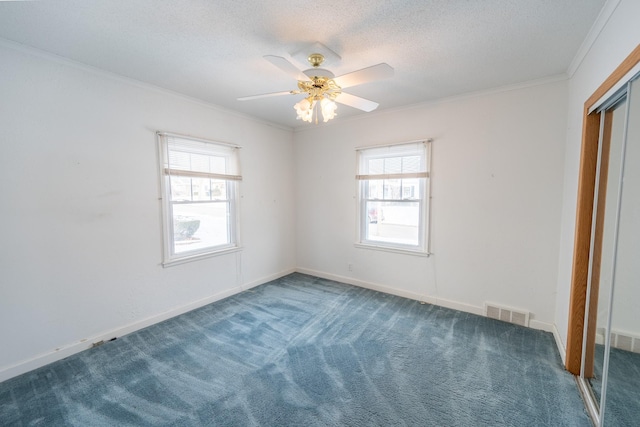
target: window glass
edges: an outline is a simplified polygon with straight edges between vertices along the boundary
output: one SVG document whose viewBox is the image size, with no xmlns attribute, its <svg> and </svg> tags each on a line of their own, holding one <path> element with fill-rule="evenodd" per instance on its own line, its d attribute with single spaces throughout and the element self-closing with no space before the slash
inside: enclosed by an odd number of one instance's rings
<svg viewBox="0 0 640 427">
<path fill-rule="evenodd" d="M 213 254 L 237 247 L 236 198 L 237 186 L 241 178 L 238 167 L 238 147 L 207 141 L 197 140 L 169 134 L 158 133 L 162 157 L 160 164 L 163 177 L 163 211 L 165 235 L 165 265 L 187 258 L 196 256 Z"/>
<path fill-rule="evenodd" d="M 378 246 L 424 252 L 427 252 L 427 221 L 428 217 L 427 196 L 429 172 L 427 168 L 428 142 L 420 142 L 379 148 L 359 149 L 358 173 L 360 200 L 359 244 Z"/>
</svg>

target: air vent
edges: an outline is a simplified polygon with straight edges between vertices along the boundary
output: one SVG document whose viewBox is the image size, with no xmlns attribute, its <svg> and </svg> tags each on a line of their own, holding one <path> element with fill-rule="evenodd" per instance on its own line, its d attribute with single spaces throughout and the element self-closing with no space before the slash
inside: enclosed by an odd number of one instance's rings
<svg viewBox="0 0 640 427">
<path fill-rule="evenodd" d="M 485 303 L 485 316 L 491 318 L 508 322 L 527 327 L 529 326 L 529 317 L 530 313 L 528 312 L 506 307 L 492 304 Z"/>
<path fill-rule="evenodd" d="M 636 353 L 640 353 L 640 336 L 614 330 L 610 335 L 611 343 L 611 347 Z M 596 330 L 596 344 L 605 345 L 605 327 L 598 327 Z"/>
<path fill-rule="evenodd" d="M 500 309 L 496 307 L 492 306 L 486 305 L 486 311 L 485 315 L 488 317 L 495 319 L 500 319 Z"/>
<path fill-rule="evenodd" d="M 637 353 L 640 353 L 640 336 L 633 336 L 629 334 L 625 333 L 621 333 L 618 331 L 613 331 L 611 334 L 611 346 L 619 349 Z"/>
<path fill-rule="evenodd" d="M 621 349 L 623 350 L 630 351 L 632 350 L 633 342 L 633 338 L 628 336 L 622 335 L 618 335 L 617 338 L 616 343 L 616 347 Z"/>
</svg>

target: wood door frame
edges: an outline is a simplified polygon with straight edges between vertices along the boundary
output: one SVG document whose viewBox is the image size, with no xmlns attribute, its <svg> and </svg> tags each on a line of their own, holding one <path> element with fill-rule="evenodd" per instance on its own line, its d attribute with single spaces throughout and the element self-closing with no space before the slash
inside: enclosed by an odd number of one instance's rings
<svg viewBox="0 0 640 427">
<path fill-rule="evenodd" d="M 582 135 L 575 229 L 574 248 L 572 266 L 571 289 L 565 368 L 576 376 L 580 374 L 582 355 L 583 334 L 585 322 L 585 312 L 587 296 L 587 281 L 591 243 L 592 221 L 600 128 L 600 113 L 595 111 L 589 114 L 589 110 L 634 67 L 640 62 L 640 43 L 587 100 L 584 105 Z M 597 310 L 597 282 L 591 292 L 587 340 L 592 343 L 595 339 L 595 321 Z M 596 223 L 596 233 L 594 245 L 594 256 L 600 257 L 602 238 L 602 219 L 599 214 Z M 586 354 L 585 376 L 590 377 L 593 365 L 593 351 Z M 610 127 L 611 120 L 609 116 L 605 123 L 605 130 Z M 601 178 L 599 192 L 603 188 Z"/>
</svg>

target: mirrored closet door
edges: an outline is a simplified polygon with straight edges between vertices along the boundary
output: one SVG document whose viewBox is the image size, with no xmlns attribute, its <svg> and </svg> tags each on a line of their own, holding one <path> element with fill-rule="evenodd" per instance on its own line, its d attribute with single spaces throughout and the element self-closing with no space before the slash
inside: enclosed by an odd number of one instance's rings
<svg viewBox="0 0 640 427">
<path fill-rule="evenodd" d="M 594 107 L 599 118 L 599 132 L 590 238 L 581 366 L 579 381 L 590 413 L 596 424 L 601 426 L 638 425 L 640 418 L 640 79 L 637 73 Z"/>
</svg>

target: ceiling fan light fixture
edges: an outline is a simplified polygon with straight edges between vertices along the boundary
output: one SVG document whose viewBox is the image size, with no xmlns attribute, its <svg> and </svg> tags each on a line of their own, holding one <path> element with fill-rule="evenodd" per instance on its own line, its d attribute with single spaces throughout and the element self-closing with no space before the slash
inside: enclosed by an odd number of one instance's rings
<svg viewBox="0 0 640 427">
<path fill-rule="evenodd" d="M 301 100 L 293 106 L 297 113 L 296 119 L 311 123 L 313 119 L 313 115 L 315 107 L 318 102 L 311 96 Z M 319 110 L 320 109 L 325 123 L 336 117 L 337 104 L 332 100 L 325 97 L 321 97 Z"/>
<path fill-rule="evenodd" d="M 313 113 L 313 109 L 315 105 L 315 101 L 311 103 L 308 98 L 305 98 L 295 104 L 293 108 L 296 110 L 297 114 L 296 120 L 302 120 L 311 123 Z"/>
<path fill-rule="evenodd" d="M 324 122 L 327 122 L 332 119 L 337 115 L 336 112 L 337 107 L 336 103 L 331 100 L 327 98 L 323 98 L 320 103 Z"/>
<path fill-rule="evenodd" d="M 341 89 L 332 78 L 318 76 L 314 76 L 308 81 L 298 81 L 298 91 L 293 91 L 290 93 L 306 93 L 308 96 L 303 100 L 295 104 L 294 108 L 298 114 L 297 119 L 311 123 L 313 115 L 315 104 L 320 102 L 319 110 L 321 110 L 323 116 L 324 122 L 333 119 L 336 115 L 337 106 L 334 101 L 341 93 Z M 318 123 L 316 111 L 316 125 Z"/>
</svg>

